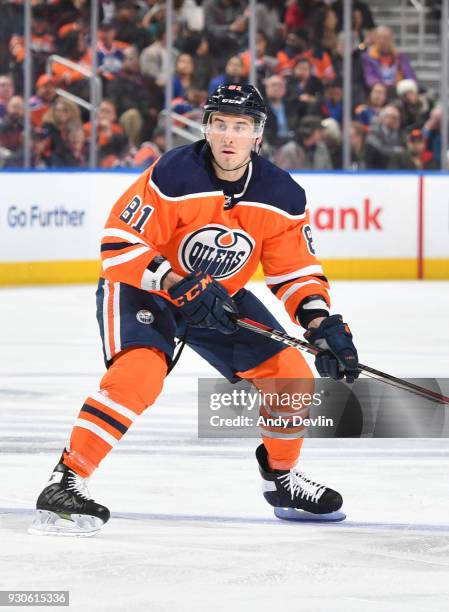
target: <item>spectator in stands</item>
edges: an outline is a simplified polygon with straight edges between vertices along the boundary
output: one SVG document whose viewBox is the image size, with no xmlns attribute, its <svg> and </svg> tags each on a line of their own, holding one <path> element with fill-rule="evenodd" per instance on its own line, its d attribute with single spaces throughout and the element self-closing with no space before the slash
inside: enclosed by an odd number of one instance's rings
<svg viewBox="0 0 449 612">
<path fill-rule="evenodd" d="M 441 163 L 441 124 L 442 112 L 441 103 L 432 109 L 429 117 L 423 127 L 423 134 L 426 140 L 427 149 L 431 152 L 434 160 L 439 164 Z"/>
<path fill-rule="evenodd" d="M 155 81 L 158 87 L 164 87 L 166 81 L 168 54 L 166 46 L 166 36 L 165 27 L 160 24 L 156 30 L 154 42 L 143 50 L 140 55 L 140 70 L 143 76 L 148 77 L 152 77 Z M 179 53 L 174 47 L 172 53 L 172 62 L 174 63 Z"/>
<path fill-rule="evenodd" d="M 284 23 L 287 33 L 295 30 L 298 28 L 305 28 L 308 24 L 308 18 L 312 8 L 312 1 L 297 0 L 290 3 L 287 7 L 284 16 Z"/>
<path fill-rule="evenodd" d="M 54 5 L 50 7 L 51 15 L 51 20 L 52 26 L 58 37 L 61 37 L 73 30 L 82 28 L 86 34 L 90 22 L 91 10 L 90 0 L 64 0 L 60 2 L 53 0 L 48 0 L 47 5 Z M 107 0 L 102 0 L 99 4 L 99 22 L 106 20 L 108 12 L 103 11 L 103 5 L 106 5 Z"/>
<path fill-rule="evenodd" d="M 241 58 L 239 55 L 230 57 L 226 64 L 224 73 L 220 74 L 211 80 L 208 87 L 208 93 L 211 94 L 219 86 L 224 84 L 235 83 L 245 84 L 248 81 L 242 76 L 243 70 L 243 63 Z"/>
<path fill-rule="evenodd" d="M 429 111 L 429 105 L 425 96 L 419 96 L 417 82 L 411 79 L 405 79 L 398 82 L 396 86 L 396 91 L 398 99 L 395 103 L 401 114 L 401 126 L 409 131 L 415 128 L 422 128 Z"/>
<path fill-rule="evenodd" d="M 0 32 L 0 75 L 9 71 L 11 66 L 11 58 L 9 50 L 9 44 L 12 34 L 16 31 L 23 31 L 23 20 L 24 12 L 23 7 L 10 4 L 5 4 L 4 1 L 1 5 Z M 7 152 L 4 156 L 8 157 Z"/>
<path fill-rule="evenodd" d="M 364 51 L 364 48 L 357 45 L 352 48 L 352 102 L 353 106 L 365 102 L 367 93 L 364 81 L 362 61 L 361 58 Z M 345 38 L 344 32 L 340 32 L 337 38 L 337 45 L 336 50 L 332 57 L 332 64 L 337 78 L 343 80 L 343 62 Z"/>
<path fill-rule="evenodd" d="M 372 29 L 366 30 L 364 26 L 363 13 L 359 8 L 353 8 L 352 15 L 352 36 L 353 46 L 354 46 L 365 51 L 367 46 L 367 45 L 371 44 L 372 33 Z"/>
<path fill-rule="evenodd" d="M 201 32 L 204 27 L 204 10 L 200 3 L 198 3 L 194 0 L 179 0 L 179 9 L 177 10 L 176 17 L 182 29 L 184 29 L 189 32 Z M 175 6 L 176 8 L 176 1 Z"/>
<path fill-rule="evenodd" d="M 307 34 L 305 30 L 299 28 L 288 33 L 283 46 L 277 53 L 276 57 L 278 62 L 277 70 L 281 75 L 288 76 L 290 75 L 299 58 L 304 56 L 309 47 Z"/>
<path fill-rule="evenodd" d="M 11 152 L 7 149 L 4 147 L 0 146 L 0 169 L 6 167 L 11 167 L 8 163 L 11 157 Z M 14 162 L 12 167 L 16 167 Z"/>
<path fill-rule="evenodd" d="M 265 95 L 267 110 L 267 119 L 264 136 L 267 143 L 272 147 L 277 147 L 289 141 L 293 136 L 298 123 L 297 107 L 296 100 L 290 103 L 286 101 L 286 86 L 284 77 L 280 75 L 274 75 L 265 81 Z"/>
<path fill-rule="evenodd" d="M 146 0 L 146 9 L 141 21 L 142 26 L 147 30 L 152 38 L 156 37 L 160 27 L 164 26 L 166 17 L 166 11 L 165 4 L 160 2 L 157 0 Z"/>
<path fill-rule="evenodd" d="M 128 152 L 128 140 L 124 133 L 123 129 L 117 122 L 116 110 L 113 103 L 107 99 L 103 99 L 98 108 L 97 115 L 97 164 L 102 168 L 110 168 L 124 166 L 124 158 Z M 90 142 L 91 132 L 91 125 L 89 121 L 83 125 L 86 141 Z"/>
<path fill-rule="evenodd" d="M 49 166 L 53 167 L 75 167 L 79 168 L 86 167 L 87 163 L 87 149 L 83 127 L 80 122 L 68 122 L 67 129 L 63 136 L 60 147 L 51 154 Z"/>
<path fill-rule="evenodd" d="M 322 5 L 317 7 L 313 14 L 311 21 L 312 33 L 311 39 L 315 47 L 327 52 L 331 56 L 335 53 L 337 45 L 337 35 L 338 17 L 333 7 L 329 5 Z"/>
<path fill-rule="evenodd" d="M 341 124 L 343 117 L 343 94 L 342 83 L 340 79 L 335 79 L 335 80 L 326 84 L 323 98 L 321 106 L 321 116 L 324 118 L 331 118 Z"/>
<path fill-rule="evenodd" d="M 47 137 L 47 149 L 45 153 L 45 157 L 48 161 L 48 165 L 53 166 L 57 165 L 56 160 L 62 159 L 66 156 L 67 144 L 67 139 L 69 126 L 81 123 L 81 114 L 78 106 L 74 103 L 60 96 L 58 96 L 54 101 L 42 120 L 42 129 L 45 133 Z"/>
<path fill-rule="evenodd" d="M 257 11 L 256 21 L 258 29 L 264 33 L 268 41 L 269 47 L 278 46 L 279 44 L 279 40 L 282 40 L 283 34 L 283 25 L 280 18 L 280 12 L 283 8 L 282 3 L 277 0 L 258 0 L 256 7 Z"/>
<path fill-rule="evenodd" d="M 173 100 L 172 106 L 172 110 L 177 113 L 200 123 L 204 112 L 204 105 L 208 95 L 206 90 L 199 89 L 193 86 L 187 89 L 185 93 L 186 97 L 184 98 L 177 98 Z M 184 124 L 180 124 L 182 128 L 189 130 L 189 127 Z"/>
<path fill-rule="evenodd" d="M 186 53 L 181 53 L 177 59 L 175 67 L 175 73 L 173 77 L 173 98 L 186 98 L 186 92 L 193 84 L 194 64 L 192 56 Z"/>
<path fill-rule="evenodd" d="M 8 149 L 13 156 L 21 153 L 20 149 L 21 149 L 23 142 L 24 116 L 24 99 L 20 96 L 12 96 L 7 103 L 6 113 L 0 126 L 0 146 Z"/>
<path fill-rule="evenodd" d="M 299 58 L 287 83 L 287 90 L 286 99 L 290 102 L 296 102 L 298 116 L 302 117 L 308 114 L 319 114 L 321 100 L 324 90 L 322 81 L 312 74 L 312 67 L 309 58 Z"/>
<path fill-rule="evenodd" d="M 353 18 L 353 29 L 355 34 L 362 32 L 371 32 L 376 26 L 373 16 L 368 4 L 358 0 L 354 0 L 352 4 Z M 340 27 L 343 27 L 343 0 L 338 0 L 332 4 L 332 5 L 337 14 Z M 355 39 L 356 43 L 363 42 L 364 39 L 358 40 L 356 35 Z"/>
<path fill-rule="evenodd" d="M 46 114 L 57 95 L 53 77 L 43 73 L 37 80 L 36 85 L 36 95 L 30 99 L 30 112 L 32 125 L 36 128 L 41 126 L 44 115 Z"/>
<path fill-rule="evenodd" d="M 43 124 L 47 130 L 48 125 L 56 127 L 59 130 L 63 130 L 68 122 L 80 122 L 81 116 L 79 108 L 75 103 L 59 95 L 53 102 L 50 108 L 44 116 L 43 119 Z"/>
<path fill-rule="evenodd" d="M 5 75 L 0 75 L 0 122 L 6 113 L 6 108 L 9 101 L 14 95 L 15 91 L 13 79 L 9 75 L 3 74 Z"/>
<path fill-rule="evenodd" d="M 173 21 L 182 39 L 193 32 L 198 33 L 202 31 L 204 27 L 204 14 L 203 7 L 198 5 L 194 0 L 174 0 L 173 5 Z M 165 3 L 162 3 L 157 0 L 147 0 L 146 4 L 148 8 L 142 18 L 142 26 L 147 29 L 151 36 L 154 36 L 155 32 L 159 25 L 165 25 L 166 17 L 166 10 Z"/>
<path fill-rule="evenodd" d="M 301 121 L 296 132 L 296 138 L 281 147 L 276 153 L 274 157 L 274 161 L 279 167 L 287 170 L 292 169 L 327 170 L 332 169 L 331 159 L 326 145 L 323 141 L 322 135 L 321 118 L 316 116 L 306 116 Z"/>
<path fill-rule="evenodd" d="M 350 131 L 351 155 L 351 169 L 356 170 L 362 170 L 366 169 L 365 154 L 365 146 L 366 130 L 364 125 L 357 121 L 352 121 Z"/>
<path fill-rule="evenodd" d="M 86 44 L 85 35 L 78 26 L 65 33 L 59 41 L 59 54 L 86 69 L 90 69 L 91 65 L 91 56 Z M 89 82 L 82 72 L 75 69 L 70 68 L 64 64 L 57 62 L 52 62 L 52 74 L 57 85 L 68 90 L 72 93 L 86 99 L 89 97 Z"/>
<path fill-rule="evenodd" d="M 154 132 L 152 141 L 149 141 L 142 143 L 133 160 L 133 166 L 143 168 L 147 168 L 159 157 L 166 151 L 165 128 L 156 128 Z"/>
<path fill-rule="evenodd" d="M 321 120 L 322 134 L 322 139 L 328 149 L 332 167 L 334 169 L 341 169 L 343 164 L 342 145 L 342 133 L 340 125 L 335 119 L 329 117 Z"/>
<path fill-rule="evenodd" d="M 439 169 L 439 162 L 433 158 L 432 152 L 426 149 L 426 141 L 422 130 L 418 129 L 413 129 L 407 136 L 405 151 L 393 157 L 389 165 L 389 169 L 412 170 L 435 170 Z"/>
<path fill-rule="evenodd" d="M 375 29 L 374 42 L 362 56 L 363 71 L 365 84 L 371 88 L 375 83 L 380 82 L 384 84 L 388 87 L 395 87 L 397 82 L 403 79 L 412 79 L 416 81 L 416 76 L 406 56 L 402 53 L 398 52 L 394 45 L 393 33 L 391 29 L 385 26 L 381 26 Z"/>
<path fill-rule="evenodd" d="M 112 22 L 104 22 L 99 27 L 98 32 L 97 53 L 98 71 L 100 75 L 109 80 L 113 79 L 121 69 L 124 56 L 123 51 L 129 44 L 116 40 L 116 25 Z"/>
<path fill-rule="evenodd" d="M 258 31 L 256 35 L 256 54 L 255 63 L 257 84 L 261 85 L 265 79 L 271 76 L 277 67 L 277 59 L 274 57 L 267 54 L 268 43 L 268 39 L 263 31 Z M 250 71 L 251 59 L 249 49 L 240 54 L 243 64 L 243 70 L 242 74 L 245 78 L 249 78 Z"/>
<path fill-rule="evenodd" d="M 301 53 L 301 57 L 305 57 L 309 59 L 313 68 L 313 74 L 323 81 L 331 81 L 335 79 L 335 73 L 330 54 L 320 47 L 315 45 L 310 45 L 307 31 L 298 29 L 295 33 L 297 40 L 301 41 L 298 47 L 305 50 Z M 295 57 L 292 65 L 293 67 L 299 57 Z"/>
<path fill-rule="evenodd" d="M 46 132 L 39 128 L 32 130 L 31 137 L 31 165 L 33 168 L 44 169 L 48 167 L 48 159 L 46 155 L 48 149 L 47 138 Z M 17 165 L 23 166 L 23 161 Z"/>
<path fill-rule="evenodd" d="M 211 51 L 216 59 L 218 68 L 222 70 L 227 58 L 247 48 L 248 44 L 248 25 L 247 0 L 204 0 L 204 16 L 206 27 L 206 32 L 210 34 Z"/>
<path fill-rule="evenodd" d="M 117 122 L 116 110 L 113 102 L 107 99 L 103 99 L 98 108 L 97 113 L 97 123 L 96 127 L 97 131 L 97 141 L 98 157 L 100 162 L 106 155 L 119 154 L 123 147 L 124 132 L 122 127 Z M 86 140 L 90 140 L 92 127 L 90 122 L 86 122 L 83 127 Z"/>
<path fill-rule="evenodd" d="M 32 58 L 33 80 L 45 71 L 48 57 L 55 51 L 54 36 L 51 32 L 50 25 L 46 17 L 46 8 L 40 5 L 33 7 L 32 11 L 31 32 L 31 44 Z M 15 34 L 10 38 L 9 49 L 13 60 L 16 85 L 22 90 L 23 80 L 23 64 L 25 56 L 25 39 L 23 34 Z"/>
<path fill-rule="evenodd" d="M 387 89 L 385 85 L 379 82 L 373 85 L 370 91 L 368 101 L 366 104 L 361 104 L 356 106 L 354 112 L 355 119 L 366 127 L 369 127 L 373 121 L 377 118 L 380 111 L 385 105 L 387 101 Z"/>
<path fill-rule="evenodd" d="M 47 143 L 47 136 L 42 130 L 38 129 L 37 130 L 33 129 L 31 133 L 31 154 L 30 165 L 34 168 L 44 169 L 48 167 L 48 162 L 46 154 L 48 148 Z M 22 168 L 24 165 L 24 148 L 22 143 L 18 149 L 14 153 L 0 145 L 0 167 L 15 168 Z"/>
<path fill-rule="evenodd" d="M 399 110 L 393 105 L 389 104 L 380 111 L 377 122 L 373 123 L 370 127 L 366 140 L 366 153 L 365 158 L 367 168 L 376 169 L 385 169 L 389 168 L 395 156 L 404 151 L 405 147 L 405 138 L 404 134 L 401 130 L 401 119 Z"/>
<path fill-rule="evenodd" d="M 151 43 L 151 36 L 138 20 L 138 14 L 139 4 L 134 0 L 126 0 L 116 5 L 116 16 L 115 21 L 117 29 L 116 35 L 116 39 L 134 46 L 141 51 Z"/>
<path fill-rule="evenodd" d="M 134 46 L 130 46 L 124 50 L 124 57 L 122 69 L 108 87 L 108 96 L 114 104 L 121 124 L 131 144 L 136 145 L 143 139 L 150 137 L 157 121 L 157 116 L 163 105 L 163 92 L 155 83 L 153 79 L 142 75 L 139 69 L 139 58 L 137 50 Z"/>
<path fill-rule="evenodd" d="M 191 52 L 194 62 L 194 67 L 195 83 L 199 89 L 207 90 L 209 82 L 216 74 L 216 67 L 215 62 L 210 52 L 208 37 L 204 34 L 190 37 L 188 44 L 184 48 L 184 52 Z"/>
</svg>

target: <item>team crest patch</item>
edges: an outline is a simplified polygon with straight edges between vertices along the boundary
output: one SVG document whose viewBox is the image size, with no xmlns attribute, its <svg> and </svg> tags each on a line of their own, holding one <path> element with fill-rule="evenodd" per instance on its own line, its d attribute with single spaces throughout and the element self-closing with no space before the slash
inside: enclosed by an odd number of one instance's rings
<svg viewBox="0 0 449 612">
<path fill-rule="evenodd" d="M 139 310 L 136 315 L 136 318 L 139 322 L 143 324 L 150 325 L 154 320 L 154 315 L 148 310 Z"/>
<path fill-rule="evenodd" d="M 206 226 L 186 236 L 180 244 L 178 255 L 180 263 L 186 272 L 191 272 L 195 270 L 202 270 L 217 279 L 229 278 L 240 270 L 250 258 L 255 246 L 255 241 L 248 233 L 240 229 L 231 229 L 227 227 L 215 224 Z"/>
</svg>

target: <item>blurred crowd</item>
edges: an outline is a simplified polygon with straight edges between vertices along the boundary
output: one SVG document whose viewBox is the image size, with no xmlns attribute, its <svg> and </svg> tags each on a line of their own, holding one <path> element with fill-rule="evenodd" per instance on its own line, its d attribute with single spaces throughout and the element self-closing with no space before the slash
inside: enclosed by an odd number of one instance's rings
<svg viewBox="0 0 449 612">
<path fill-rule="evenodd" d="M 284 169 L 338 169 L 342 168 L 343 68 L 344 34 L 342 30 L 343 0 L 328 2 L 313 0 L 257 0 L 256 70 L 258 86 L 267 101 L 268 115 L 262 153 Z M 169 50 L 166 44 L 166 2 L 154 0 L 99 0 L 100 8 L 96 53 L 103 94 L 96 112 L 98 167 L 148 167 L 165 149 L 165 83 Z M 374 20 L 367 2 L 354 0 L 352 17 L 353 41 L 351 152 L 353 169 L 439 169 L 441 108 L 420 84 L 408 58 L 396 48 L 393 31 Z M 90 0 L 32 0 L 32 65 L 34 92 L 30 102 L 32 130 L 32 165 L 37 168 L 88 167 L 88 150 L 92 131 L 87 110 L 62 94 L 60 90 L 89 101 L 89 80 L 84 73 L 91 65 Z M 199 122 L 207 95 L 222 83 L 246 83 L 249 77 L 248 25 L 249 11 L 247 0 L 174 0 L 174 15 L 172 60 L 174 66 L 172 111 Z M 0 0 L 0 167 L 19 167 L 23 165 L 24 101 L 23 97 L 24 27 L 23 0 Z M 54 53 L 71 61 L 70 65 L 49 59 Z"/>
</svg>

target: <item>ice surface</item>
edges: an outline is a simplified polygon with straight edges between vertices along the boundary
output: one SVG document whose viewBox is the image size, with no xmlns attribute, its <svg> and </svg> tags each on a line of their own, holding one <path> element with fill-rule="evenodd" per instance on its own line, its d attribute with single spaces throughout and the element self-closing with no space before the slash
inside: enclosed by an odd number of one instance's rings
<svg viewBox="0 0 449 612">
<path fill-rule="evenodd" d="M 347 521 L 326 525 L 292 524 L 277 520 L 261 496 L 259 478 L 253 453 L 257 440 L 198 440 L 196 432 L 196 377 L 215 376 L 215 371 L 187 348 L 156 405 L 141 417 L 92 478 L 90 489 L 95 498 L 112 509 L 113 517 L 98 537 L 86 540 L 31 536 L 26 533 L 36 498 L 56 462 L 84 397 L 97 386 L 103 367 L 94 314 L 94 288 L 90 286 L 3 289 L 0 293 L 0 413 L 0 589 L 70 589 L 70 610 L 145 611 L 155 612 L 254 611 L 445 611 L 449 609 L 448 441 L 444 440 L 307 440 L 300 466 L 314 478 L 342 491 Z M 342 312 L 352 327 L 362 362 L 398 376 L 449 377 L 449 327 L 447 317 L 449 282 L 334 282 L 334 312 Z M 251 286 L 277 314 L 290 333 L 300 330 L 289 324 L 281 306 L 261 283 Z"/>
</svg>

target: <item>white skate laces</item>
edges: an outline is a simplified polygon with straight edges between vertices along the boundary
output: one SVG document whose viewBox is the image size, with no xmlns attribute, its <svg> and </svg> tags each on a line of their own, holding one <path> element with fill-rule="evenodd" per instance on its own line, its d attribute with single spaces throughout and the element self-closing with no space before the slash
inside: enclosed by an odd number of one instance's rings
<svg viewBox="0 0 449 612">
<path fill-rule="evenodd" d="M 296 469 L 291 469 L 288 473 L 277 477 L 277 478 L 286 489 L 290 491 L 292 501 L 296 497 L 314 502 L 318 502 L 322 495 L 326 491 L 326 486 L 314 482 L 308 478 L 303 473 Z"/>
<path fill-rule="evenodd" d="M 69 470 L 68 479 L 67 477 L 68 483 L 67 489 L 75 492 L 85 500 L 90 500 L 91 498 L 87 486 L 87 479 L 82 477 L 71 470 Z"/>
</svg>

